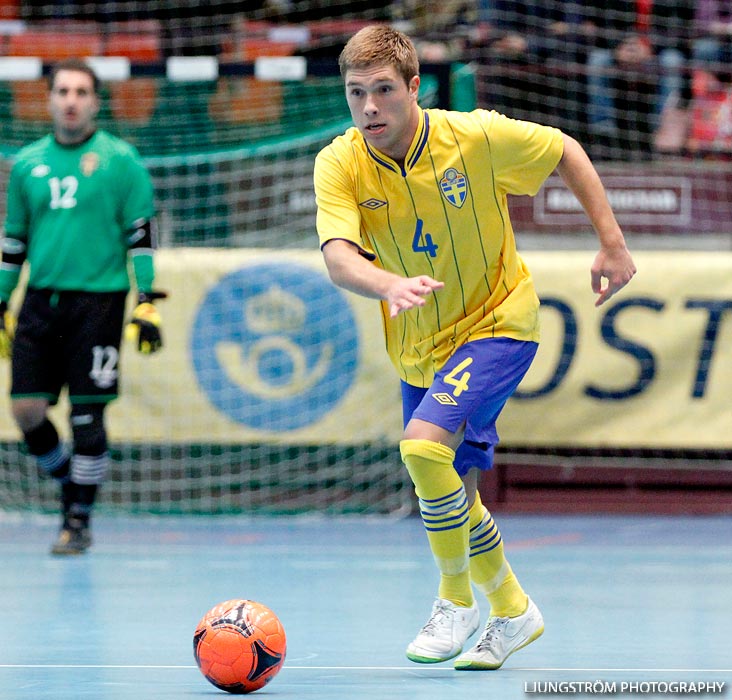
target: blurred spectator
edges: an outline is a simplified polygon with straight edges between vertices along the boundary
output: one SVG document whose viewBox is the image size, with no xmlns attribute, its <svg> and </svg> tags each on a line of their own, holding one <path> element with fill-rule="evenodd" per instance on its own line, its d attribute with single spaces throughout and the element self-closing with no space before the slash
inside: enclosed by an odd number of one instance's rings
<svg viewBox="0 0 732 700">
<path fill-rule="evenodd" d="M 217 56 L 221 51 L 222 36 L 229 28 L 228 24 L 223 24 L 221 9 L 214 0 L 156 0 L 151 9 L 152 16 L 160 21 L 162 30 L 162 42 L 164 53 L 169 56 Z"/>
<path fill-rule="evenodd" d="M 694 19 L 697 0 L 654 0 L 650 16 L 650 27 L 653 50 L 658 59 L 661 74 L 654 112 L 655 128 L 654 147 L 657 152 L 677 154 L 683 151 L 689 127 L 689 107 L 692 96 L 689 62 L 691 58 L 694 33 Z"/>
<path fill-rule="evenodd" d="M 477 9 L 475 0 L 401 0 L 390 5 L 391 19 L 406 29 L 414 41 L 420 60 L 424 62 L 438 62 L 459 60 L 463 58 L 469 37 L 477 25 Z"/>
<path fill-rule="evenodd" d="M 732 1 L 698 0 L 695 22 L 696 36 L 693 46 L 693 74 L 694 96 L 692 105 L 688 112 L 690 125 L 687 149 L 692 154 L 730 157 L 732 150 Z"/>
<path fill-rule="evenodd" d="M 658 77 L 659 67 L 655 59 L 652 47 L 644 37 L 635 33 L 631 33 L 620 41 L 613 51 L 613 63 L 617 70 L 610 81 L 611 93 L 614 104 L 615 123 L 617 128 L 616 157 L 634 159 L 647 157 L 651 154 L 652 137 L 654 130 L 654 119 L 653 114 L 659 83 Z"/>
<path fill-rule="evenodd" d="M 387 15 L 386 9 L 391 3 L 387 0 L 340 0 L 336 3 L 331 0 L 264 0 L 261 4 L 264 9 L 260 18 L 275 21 L 281 21 L 290 23 L 345 18 L 377 20 L 384 19 Z M 250 3 L 237 3 L 245 6 Z"/>
<path fill-rule="evenodd" d="M 732 56 L 732 2 L 728 0 L 697 0 L 697 8 L 695 20 L 695 25 L 697 37 L 693 46 L 693 57 L 695 65 L 706 64 L 712 73 L 722 82 L 732 82 Z"/>
<path fill-rule="evenodd" d="M 683 147 L 686 126 L 680 106 L 690 98 L 690 88 L 685 65 L 690 53 L 694 9 L 692 0 L 613 0 L 609 2 L 586 2 L 585 9 L 589 20 L 597 25 L 595 48 L 588 54 L 588 113 L 595 157 L 616 157 L 620 153 L 636 158 L 649 158 L 654 146 L 659 150 L 678 151 Z"/>
<path fill-rule="evenodd" d="M 587 39 L 581 13 L 582 3 L 565 0 L 478 0 L 478 22 L 470 44 L 482 66 L 485 87 L 481 102 L 512 117 L 545 123 L 562 128 L 584 141 L 584 125 L 586 121 L 584 112 L 585 92 L 584 79 L 581 67 L 585 62 Z"/>
</svg>

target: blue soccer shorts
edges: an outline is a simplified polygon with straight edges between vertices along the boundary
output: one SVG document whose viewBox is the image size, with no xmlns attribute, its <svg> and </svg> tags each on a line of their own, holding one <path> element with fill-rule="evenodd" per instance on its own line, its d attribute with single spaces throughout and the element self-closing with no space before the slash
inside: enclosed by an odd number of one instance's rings
<svg viewBox="0 0 732 700">
<path fill-rule="evenodd" d="M 436 374 L 430 387 L 424 389 L 401 382 L 404 427 L 413 417 L 434 424 L 454 433 L 465 423 L 465 431 L 463 441 L 456 451 L 455 469 L 462 477 L 474 466 L 484 470 L 492 468 L 494 448 L 498 441 L 496 422 L 507 401 L 516 389 L 528 370 L 538 349 L 538 343 L 501 337 L 472 341 L 458 348 L 446 363 Z"/>
</svg>

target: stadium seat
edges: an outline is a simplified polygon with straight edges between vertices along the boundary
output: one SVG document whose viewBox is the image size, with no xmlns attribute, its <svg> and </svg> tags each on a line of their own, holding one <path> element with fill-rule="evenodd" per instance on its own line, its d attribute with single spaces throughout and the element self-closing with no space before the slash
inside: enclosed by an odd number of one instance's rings
<svg viewBox="0 0 732 700">
<path fill-rule="evenodd" d="M 229 50 L 225 50 L 221 57 L 223 62 L 251 62 L 255 60 L 259 57 L 268 56 L 284 56 L 293 55 L 299 45 L 293 42 L 276 42 L 266 38 L 251 36 L 244 37 L 240 37 L 234 43 Z"/>
<path fill-rule="evenodd" d="M 331 59 L 338 55 L 346 41 L 359 30 L 371 23 L 367 20 L 349 19 L 312 20 L 306 24 L 310 35 L 309 43 L 301 49 L 301 54 L 311 59 Z"/>
<path fill-rule="evenodd" d="M 364 27 L 372 23 L 368 20 L 350 19 L 333 19 L 329 20 L 317 20 L 308 23 L 308 27 L 314 40 L 318 40 L 336 37 L 350 37 Z"/>
<path fill-rule="evenodd" d="M 133 78 L 128 80 L 109 83 L 110 101 L 110 110 L 115 120 L 131 126 L 144 126 L 149 123 L 155 110 L 158 92 L 158 81 L 154 78 Z"/>
<path fill-rule="evenodd" d="M 155 32 L 146 32 L 118 31 L 107 35 L 104 47 L 104 56 L 124 56 L 135 62 L 156 62 L 162 60 L 163 55 L 160 35 Z"/>
<path fill-rule="evenodd" d="M 223 62 L 253 62 L 257 57 L 270 56 L 284 56 L 293 55 L 300 45 L 287 31 L 288 27 L 260 21 L 239 20 L 235 22 L 230 33 L 222 42 L 222 52 L 220 58 Z"/>
<path fill-rule="evenodd" d="M 12 117 L 17 120 L 39 122 L 51 122 L 51 118 L 48 110 L 47 89 L 46 79 L 12 81 L 11 85 L 12 95 Z"/>
<path fill-rule="evenodd" d="M 19 19 L 21 15 L 20 10 L 21 0 L 0 0 L 0 20 L 10 20 Z"/>
<path fill-rule="evenodd" d="M 31 29 L 19 34 L 15 34 L 8 37 L 7 54 L 11 56 L 29 56 L 38 57 L 48 60 L 59 60 L 64 58 L 98 56 L 103 55 L 103 42 L 102 35 L 96 30 L 69 29 L 60 29 L 56 30 L 46 29 Z"/>
<path fill-rule="evenodd" d="M 221 41 L 221 50 L 220 59 L 225 62 L 237 62 L 241 60 L 239 57 L 239 45 L 243 37 L 256 37 L 262 39 L 266 38 L 270 29 L 274 26 L 272 23 L 264 21 L 252 21 L 244 19 L 237 19 L 232 23 L 230 31 L 222 36 Z"/>
<path fill-rule="evenodd" d="M 282 114 L 282 83 L 265 82 L 249 77 L 241 78 L 221 78 L 218 82 L 216 92 L 212 94 L 209 100 L 209 116 L 215 122 L 221 124 L 246 124 L 279 122 Z"/>
</svg>

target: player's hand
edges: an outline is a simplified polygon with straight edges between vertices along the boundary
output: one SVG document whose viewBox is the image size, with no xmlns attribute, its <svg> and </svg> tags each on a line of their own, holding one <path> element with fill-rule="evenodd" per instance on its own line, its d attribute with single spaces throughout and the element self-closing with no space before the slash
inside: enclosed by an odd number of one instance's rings
<svg viewBox="0 0 732 700">
<path fill-rule="evenodd" d="M 632 258 L 626 246 L 612 248 L 604 248 L 597 254 L 591 269 L 591 284 L 593 292 L 599 295 L 595 302 L 596 307 L 600 306 L 630 281 L 637 271 Z M 607 281 L 603 286 L 603 279 Z"/>
<path fill-rule="evenodd" d="M 7 302 L 0 300 L 0 359 L 10 359 L 12 351 L 12 342 L 14 337 L 15 325 L 15 319 L 8 309 Z"/>
<path fill-rule="evenodd" d="M 157 309 L 153 303 L 156 299 L 163 299 L 167 297 L 166 292 L 150 292 L 138 294 L 138 303 L 133 312 L 132 317 L 125 330 L 125 336 L 127 340 L 135 343 L 138 351 L 143 354 L 153 354 L 162 348 L 163 344 L 161 329 L 161 318 Z"/>
<path fill-rule="evenodd" d="M 401 312 L 417 306 L 424 306 L 426 302 L 425 297 L 444 287 L 444 283 L 436 280 L 426 275 L 410 278 L 398 278 L 388 291 L 386 299 L 389 307 L 390 317 L 394 318 Z"/>
</svg>

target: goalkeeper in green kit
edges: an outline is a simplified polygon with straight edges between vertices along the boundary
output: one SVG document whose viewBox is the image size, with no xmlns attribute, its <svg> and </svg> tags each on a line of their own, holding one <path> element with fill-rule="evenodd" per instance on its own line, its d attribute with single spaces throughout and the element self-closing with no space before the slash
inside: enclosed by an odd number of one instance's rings
<svg viewBox="0 0 732 700">
<path fill-rule="evenodd" d="M 14 418 L 41 472 L 59 481 L 63 521 L 52 554 L 81 554 L 91 545 L 90 516 L 109 463 L 104 408 L 118 393 L 119 354 L 131 268 L 139 300 L 126 331 L 142 353 L 153 353 L 161 347 L 160 319 L 153 301 L 166 295 L 154 291 L 153 250 L 156 244 L 152 182 L 134 147 L 95 126 L 100 105 L 98 77 L 84 61 L 72 59 L 55 64 L 49 78 L 49 106 L 54 132 L 18 151 L 8 182 L 6 228 L 1 242 L 0 285 L 0 355 L 12 361 L 11 405 Z M 47 413 L 66 386 L 70 405 L 71 448 L 63 444 Z M 26 262 L 29 280 L 16 322 L 7 306 Z"/>
</svg>

